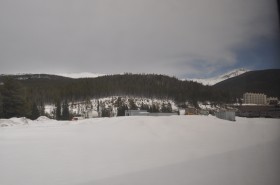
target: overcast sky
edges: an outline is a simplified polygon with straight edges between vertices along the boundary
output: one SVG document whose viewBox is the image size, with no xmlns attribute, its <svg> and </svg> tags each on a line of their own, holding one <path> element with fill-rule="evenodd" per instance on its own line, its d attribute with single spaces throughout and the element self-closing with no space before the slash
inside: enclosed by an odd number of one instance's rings
<svg viewBox="0 0 280 185">
<path fill-rule="evenodd" d="M 278 16 L 276 0 L 0 0 L 0 73 L 52 73 L 89 72 L 111 74 L 126 72 L 139 73 L 157 73 L 177 76 L 181 78 L 192 77 L 210 77 L 233 69 L 242 67 L 250 69 L 280 68 L 278 52 L 280 53 Z"/>
</svg>

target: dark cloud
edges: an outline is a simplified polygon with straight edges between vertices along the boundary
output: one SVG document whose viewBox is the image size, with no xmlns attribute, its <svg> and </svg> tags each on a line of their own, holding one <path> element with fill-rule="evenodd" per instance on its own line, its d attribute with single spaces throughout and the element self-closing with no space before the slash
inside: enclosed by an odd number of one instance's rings
<svg viewBox="0 0 280 185">
<path fill-rule="evenodd" d="M 0 73 L 31 72 L 43 72 L 56 73 L 88 71 L 107 74 L 111 73 L 132 72 L 161 73 L 179 76 L 205 74 L 210 74 L 226 67 L 235 66 L 239 63 L 237 49 L 245 46 L 254 47 L 254 40 L 260 37 L 271 39 L 279 32 L 276 1 L 272 0 L 151 0 L 47 0 L 1 0 L 0 5 Z"/>
</svg>

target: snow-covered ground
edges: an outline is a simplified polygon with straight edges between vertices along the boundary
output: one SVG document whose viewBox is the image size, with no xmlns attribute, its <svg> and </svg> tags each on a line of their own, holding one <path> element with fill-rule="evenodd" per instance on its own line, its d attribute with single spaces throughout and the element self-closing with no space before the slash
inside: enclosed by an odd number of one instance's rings
<svg viewBox="0 0 280 185">
<path fill-rule="evenodd" d="M 268 119 L 260 118 L 256 119 L 238 118 L 236 122 L 221 120 L 211 116 L 172 116 L 168 117 L 132 117 L 100 118 L 76 121 L 56 121 L 42 117 L 37 121 L 32 121 L 20 118 L 15 118 L 7 120 L 0 120 L 0 146 L 0 185 L 111 185 L 115 184 L 122 185 L 184 185 L 189 184 L 202 185 L 262 185 L 266 184 L 273 185 L 280 185 L 280 126 L 279 119 Z"/>
</svg>

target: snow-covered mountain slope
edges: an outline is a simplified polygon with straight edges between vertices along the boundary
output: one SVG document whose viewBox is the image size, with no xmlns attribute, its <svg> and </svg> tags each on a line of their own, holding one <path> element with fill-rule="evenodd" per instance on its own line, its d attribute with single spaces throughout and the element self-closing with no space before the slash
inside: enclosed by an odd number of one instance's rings
<svg viewBox="0 0 280 185">
<path fill-rule="evenodd" d="M 92 73 L 88 72 L 83 72 L 81 73 L 63 73 L 57 74 L 55 75 L 66 77 L 77 79 L 78 78 L 95 78 L 101 76 L 105 76 L 105 74 Z"/>
<path fill-rule="evenodd" d="M 255 119 L 238 118 L 235 123 L 210 116 L 172 116 L 168 117 L 133 117 L 101 118 L 73 121 L 38 120 L 34 121 L 28 120 L 0 120 L 4 124 L 8 125 L 17 122 L 14 126 L 0 127 L 0 185 L 60 185 L 64 184 L 71 185 L 182 185 L 188 184 L 197 185 L 215 185 L 219 184 L 228 185 L 244 184 L 249 185 L 276 185 L 280 184 L 279 173 L 279 165 L 280 145 L 279 134 L 280 125 L 278 120 L 261 118 Z"/>
<path fill-rule="evenodd" d="M 204 85 L 214 85 L 220 82 L 230 78 L 238 76 L 244 73 L 248 72 L 249 71 L 243 68 L 239 69 L 238 69 L 231 71 L 219 76 L 206 79 L 189 79 L 189 80 L 201 83 Z"/>
</svg>

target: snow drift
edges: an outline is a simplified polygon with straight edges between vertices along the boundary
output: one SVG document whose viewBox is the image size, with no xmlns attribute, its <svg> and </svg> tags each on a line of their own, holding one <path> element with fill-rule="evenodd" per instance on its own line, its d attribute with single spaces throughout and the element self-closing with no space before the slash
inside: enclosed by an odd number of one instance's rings
<svg viewBox="0 0 280 185">
<path fill-rule="evenodd" d="M 221 184 L 231 185 L 236 184 L 256 185 L 271 184 L 280 184 L 279 174 L 280 168 L 279 160 L 280 152 L 280 127 L 279 120 L 273 119 L 255 119 L 237 118 L 236 122 L 221 120 L 211 116 L 173 116 L 169 117 L 131 117 L 103 118 L 75 121 L 76 122 L 47 120 L 28 121 L 28 125 L 18 125 L 11 127 L 0 127 L 0 184 L 21 185 L 43 184 L 62 185 L 111 185 L 115 184 L 130 185 L 157 185 L 177 185 L 194 184 L 198 185 Z M 1 122 L 9 122 L 9 120 L 1 120 Z"/>
</svg>

